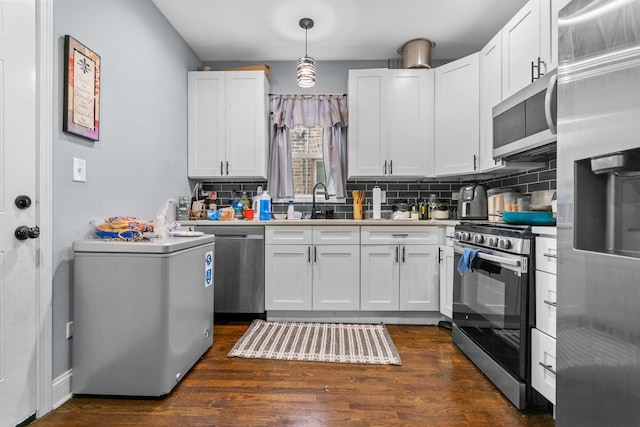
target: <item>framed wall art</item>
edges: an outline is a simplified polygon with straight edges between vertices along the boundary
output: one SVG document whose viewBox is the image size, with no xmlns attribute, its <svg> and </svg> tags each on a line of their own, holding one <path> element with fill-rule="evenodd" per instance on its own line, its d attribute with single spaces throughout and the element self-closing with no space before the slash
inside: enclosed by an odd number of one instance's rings
<svg viewBox="0 0 640 427">
<path fill-rule="evenodd" d="M 79 42 L 69 35 L 65 35 L 65 60 L 64 73 L 65 83 L 64 87 L 63 130 L 70 133 L 95 141 L 99 140 L 100 120 L 100 56 Z"/>
</svg>

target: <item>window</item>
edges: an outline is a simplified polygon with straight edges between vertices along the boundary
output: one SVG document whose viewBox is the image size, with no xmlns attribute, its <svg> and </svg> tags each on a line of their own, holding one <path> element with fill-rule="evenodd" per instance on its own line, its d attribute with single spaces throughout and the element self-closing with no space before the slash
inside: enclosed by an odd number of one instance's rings
<svg viewBox="0 0 640 427">
<path fill-rule="evenodd" d="M 290 136 L 292 160 L 292 169 L 294 185 L 294 193 L 296 199 L 305 199 L 312 196 L 313 188 L 318 182 L 325 182 L 325 175 L 323 159 L 323 128 L 319 127 L 308 128 L 303 126 L 296 126 L 290 130 Z M 330 194 L 336 194 L 330 182 L 328 190 Z M 319 187 L 318 195 L 322 194 L 323 190 Z"/>
</svg>

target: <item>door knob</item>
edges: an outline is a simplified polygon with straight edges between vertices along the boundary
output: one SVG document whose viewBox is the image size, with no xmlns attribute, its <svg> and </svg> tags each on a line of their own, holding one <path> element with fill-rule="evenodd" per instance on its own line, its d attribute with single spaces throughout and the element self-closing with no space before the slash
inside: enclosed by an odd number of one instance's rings
<svg viewBox="0 0 640 427">
<path fill-rule="evenodd" d="M 25 209 L 31 206 L 32 201 L 31 200 L 29 196 L 25 195 L 20 195 L 16 197 L 15 202 L 16 206 L 20 209 Z"/>
<path fill-rule="evenodd" d="M 19 240 L 25 240 L 29 238 L 38 238 L 40 231 L 38 226 L 32 227 L 23 226 L 19 226 L 14 233 L 15 237 Z"/>
</svg>

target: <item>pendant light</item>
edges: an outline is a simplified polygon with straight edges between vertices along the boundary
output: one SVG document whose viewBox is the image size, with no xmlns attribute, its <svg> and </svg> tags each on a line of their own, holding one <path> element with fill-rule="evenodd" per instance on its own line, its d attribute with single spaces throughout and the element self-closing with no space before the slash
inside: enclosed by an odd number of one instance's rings
<svg viewBox="0 0 640 427">
<path fill-rule="evenodd" d="M 299 22 L 300 27 L 305 30 L 305 55 L 297 60 L 297 83 L 300 87 L 307 88 L 313 87 L 315 84 L 315 59 L 307 56 L 307 30 L 313 27 L 314 21 L 309 18 L 302 18 Z"/>
</svg>

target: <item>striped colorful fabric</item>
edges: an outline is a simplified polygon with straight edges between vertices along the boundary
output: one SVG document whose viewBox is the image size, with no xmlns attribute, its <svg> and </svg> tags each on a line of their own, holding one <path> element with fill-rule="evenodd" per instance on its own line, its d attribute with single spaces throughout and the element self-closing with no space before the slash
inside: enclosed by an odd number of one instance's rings
<svg viewBox="0 0 640 427">
<path fill-rule="evenodd" d="M 256 319 L 228 354 L 228 357 L 258 358 L 282 360 L 352 363 L 401 365 L 402 361 L 384 324 L 356 324 L 301 322 L 270 322 Z"/>
</svg>

